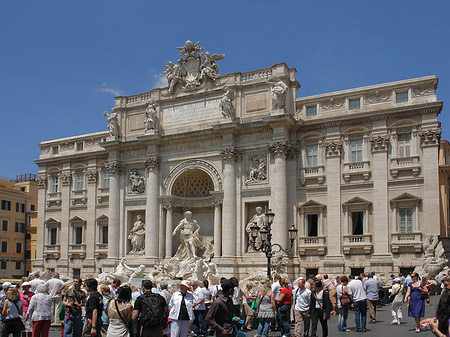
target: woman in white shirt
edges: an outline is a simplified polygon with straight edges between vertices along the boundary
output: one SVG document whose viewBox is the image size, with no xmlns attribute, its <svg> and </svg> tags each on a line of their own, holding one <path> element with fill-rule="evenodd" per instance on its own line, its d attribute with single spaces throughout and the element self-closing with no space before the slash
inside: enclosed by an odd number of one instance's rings
<svg viewBox="0 0 450 337">
<path fill-rule="evenodd" d="M 169 306 L 169 317 L 172 321 L 171 328 L 171 337 L 187 337 L 189 328 L 190 322 L 194 320 L 194 314 L 193 309 L 194 305 L 194 299 L 193 294 L 187 291 L 191 289 L 189 281 L 183 280 L 180 284 L 180 290 L 174 293 L 170 301 Z"/>
</svg>

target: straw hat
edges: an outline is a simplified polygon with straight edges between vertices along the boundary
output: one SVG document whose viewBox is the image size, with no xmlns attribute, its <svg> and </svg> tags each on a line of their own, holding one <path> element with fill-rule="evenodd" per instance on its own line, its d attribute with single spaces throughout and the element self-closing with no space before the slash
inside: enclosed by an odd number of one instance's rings
<svg viewBox="0 0 450 337">
<path fill-rule="evenodd" d="M 182 280 L 184 281 L 181 281 L 180 286 L 184 286 L 188 289 L 191 290 L 190 281 L 186 280 Z"/>
</svg>

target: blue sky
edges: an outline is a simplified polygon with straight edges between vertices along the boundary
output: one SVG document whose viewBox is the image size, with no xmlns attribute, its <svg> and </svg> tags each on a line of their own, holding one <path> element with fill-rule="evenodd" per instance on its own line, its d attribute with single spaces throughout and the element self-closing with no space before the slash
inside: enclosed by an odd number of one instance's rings
<svg viewBox="0 0 450 337">
<path fill-rule="evenodd" d="M 373 1 L 354 0 L 328 1 L 247 0 L 235 1 L 142 1 L 90 0 L 26 1 L 17 0 L 0 2 L 0 109 L 1 119 L 0 176 L 13 177 L 19 174 L 38 171 L 34 161 L 39 155 L 39 141 L 106 130 L 106 123 L 102 112 L 113 107 L 115 94 L 130 95 L 148 91 L 160 82 L 159 74 L 168 61 L 178 59 L 177 48 L 188 38 L 214 53 L 226 53 L 226 58 L 220 62 L 221 73 L 243 72 L 267 67 L 282 61 L 298 70 L 297 78 L 302 86 L 298 96 L 303 96 L 434 74 L 439 77 L 438 98 L 444 102 L 450 99 L 450 1 L 443 0 Z M 450 124 L 446 103 L 440 117 L 443 129 L 443 138 L 450 139 Z"/>
</svg>

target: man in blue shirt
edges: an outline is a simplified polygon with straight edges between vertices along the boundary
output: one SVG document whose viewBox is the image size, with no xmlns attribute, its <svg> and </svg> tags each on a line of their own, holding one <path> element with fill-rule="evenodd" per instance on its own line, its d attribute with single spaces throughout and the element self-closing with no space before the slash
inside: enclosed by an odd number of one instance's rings
<svg viewBox="0 0 450 337">
<path fill-rule="evenodd" d="M 372 273 L 368 273 L 368 278 L 365 282 L 364 285 L 364 289 L 366 293 L 367 298 L 367 302 L 369 310 L 370 320 L 371 323 L 376 323 L 376 307 L 378 303 L 379 299 L 379 291 L 381 288 L 381 284 L 374 278 Z"/>
</svg>

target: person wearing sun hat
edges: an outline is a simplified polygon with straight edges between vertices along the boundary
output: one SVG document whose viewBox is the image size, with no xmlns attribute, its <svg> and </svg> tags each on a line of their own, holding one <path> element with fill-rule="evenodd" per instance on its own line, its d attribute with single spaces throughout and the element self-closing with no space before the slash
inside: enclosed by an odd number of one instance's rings
<svg viewBox="0 0 450 337">
<path fill-rule="evenodd" d="M 180 290 L 174 293 L 170 301 L 169 306 L 169 317 L 172 321 L 171 328 L 171 337 L 187 337 L 190 323 L 194 320 L 194 313 L 193 309 L 195 305 L 191 287 L 191 282 L 187 280 L 182 280 L 179 286 Z"/>
</svg>

